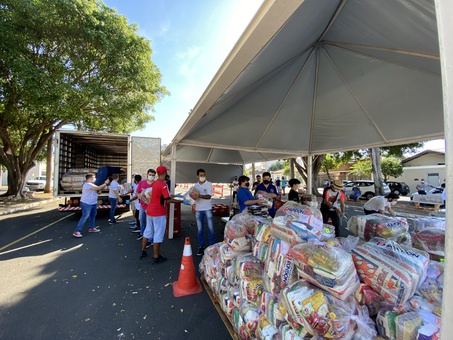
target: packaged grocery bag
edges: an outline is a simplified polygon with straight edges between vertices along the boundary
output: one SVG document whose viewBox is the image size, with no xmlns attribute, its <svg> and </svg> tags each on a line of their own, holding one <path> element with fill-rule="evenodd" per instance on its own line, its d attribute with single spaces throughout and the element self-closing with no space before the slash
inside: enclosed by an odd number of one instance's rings
<svg viewBox="0 0 453 340">
<path fill-rule="evenodd" d="M 352 257 L 360 280 L 369 286 L 392 304 L 398 305 L 403 304 L 412 297 L 418 285 L 423 281 L 423 277 L 426 272 L 426 263 L 425 259 L 427 254 L 410 247 L 400 247 L 395 243 L 391 243 L 387 240 L 381 239 L 376 239 L 358 246 L 352 250 Z"/>
<path fill-rule="evenodd" d="M 380 214 L 370 214 L 368 215 L 357 215 L 353 216 L 348 220 L 347 229 L 353 234 L 367 241 L 374 237 L 380 237 L 386 239 L 390 239 L 402 243 L 410 239 L 408 232 L 409 225 L 406 219 L 401 217 L 391 217 Z"/>
<path fill-rule="evenodd" d="M 425 251 L 431 254 L 436 255 L 443 257 L 445 256 L 445 229 L 441 229 L 429 228 L 431 229 L 426 229 L 412 235 L 413 239 L 413 245 L 414 247 Z"/>
<path fill-rule="evenodd" d="M 293 257 L 295 266 L 298 268 L 299 277 L 327 291 L 338 298 L 344 300 L 358 289 L 360 283 L 350 254 L 340 247 L 335 247 L 323 242 L 310 242 L 296 245 L 290 248 L 290 253 Z"/>
</svg>

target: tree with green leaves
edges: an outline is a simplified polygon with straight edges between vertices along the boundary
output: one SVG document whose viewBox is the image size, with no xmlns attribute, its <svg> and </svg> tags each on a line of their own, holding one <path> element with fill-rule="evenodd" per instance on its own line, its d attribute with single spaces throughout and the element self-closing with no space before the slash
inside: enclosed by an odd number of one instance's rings
<svg viewBox="0 0 453 340">
<path fill-rule="evenodd" d="M 22 189 L 27 173 L 56 130 L 64 126 L 73 126 L 78 129 L 105 132 L 128 133 L 141 128 L 154 118 L 149 112 L 168 91 L 161 85 L 161 74 L 151 58 L 152 52 L 150 41 L 138 35 L 138 26 L 127 24 L 127 19 L 97 0 L 4 0 L 0 5 L 0 31 L 2 35 L 0 42 L 0 162 L 8 169 L 8 190 L 6 195 L 23 196 Z"/>
<path fill-rule="evenodd" d="M 354 176 L 355 178 L 359 179 L 363 179 L 364 177 L 368 177 L 372 172 L 372 164 L 370 159 L 365 159 L 367 160 L 362 160 L 358 161 L 354 164 L 351 166 L 349 174 Z"/>
<path fill-rule="evenodd" d="M 390 157 L 384 157 L 381 161 L 381 171 L 383 176 L 383 180 L 386 182 L 389 178 L 390 176 L 395 178 L 401 176 L 403 173 L 403 166 L 401 160 L 393 156 L 388 156 Z"/>
</svg>

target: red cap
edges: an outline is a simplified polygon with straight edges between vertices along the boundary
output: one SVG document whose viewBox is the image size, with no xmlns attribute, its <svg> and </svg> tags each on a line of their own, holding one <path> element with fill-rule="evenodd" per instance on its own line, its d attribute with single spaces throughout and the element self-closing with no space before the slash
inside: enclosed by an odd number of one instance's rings
<svg viewBox="0 0 453 340">
<path fill-rule="evenodd" d="M 167 172 L 167 168 L 164 166 L 158 166 L 156 170 L 157 174 L 165 174 L 163 173 Z"/>
</svg>

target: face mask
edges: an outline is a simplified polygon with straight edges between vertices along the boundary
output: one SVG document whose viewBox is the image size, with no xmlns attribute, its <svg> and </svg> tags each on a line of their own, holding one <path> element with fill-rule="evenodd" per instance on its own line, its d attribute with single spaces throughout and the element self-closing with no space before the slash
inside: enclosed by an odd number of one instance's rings
<svg viewBox="0 0 453 340">
<path fill-rule="evenodd" d="M 156 177 L 152 175 L 148 175 L 147 179 L 148 177 L 148 180 L 153 181 L 155 178 Z"/>
<path fill-rule="evenodd" d="M 202 182 L 206 181 L 206 177 L 199 177 L 199 181 Z"/>
<path fill-rule="evenodd" d="M 244 186 L 249 187 L 250 185 L 250 183 L 248 182 L 244 184 L 246 185 Z"/>
<path fill-rule="evenodd" d="M 396 205 L 397 201 L 392 201 L 391 204 L 392 206 Z"/>
<path fill-rule="evenodd" d="M 268 180 L 263 180 L 263 183 L 267 185 L 268 184 L 271 182 Z"/>
</svg>

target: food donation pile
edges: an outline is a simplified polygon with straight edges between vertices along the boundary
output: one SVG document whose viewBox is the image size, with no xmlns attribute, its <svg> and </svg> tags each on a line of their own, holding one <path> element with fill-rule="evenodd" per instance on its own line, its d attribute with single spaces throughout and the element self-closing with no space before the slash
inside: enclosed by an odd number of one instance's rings
<svg viewBox="0 0 453 340">
<path fill-rule="evenodd" d="M 348 229 L 355 235 L 336 239 L 332 225 L 322 223 L 322 214 L 318 209 L 293 202 L 287 202 L 277 212 L 274 219 L 253 215 L 246 211 L 233 217 L 225 226 L 224 241 L 206 248 L 199 269 L 241 339 L 342 339 L 365 340 L 376 339 L 415 340 L 438 339 L 440 328 L 444 263 L 430 260 L 430 254 L 439 254 L 443 244 L 438 232 L 445 229 L 445 223 L 424 223 L 422 230 L 415 230 L 408 221 L 402 218 L 391 218 L 381 215 L 353 216 L 348 222 Z"/>
</svg>

